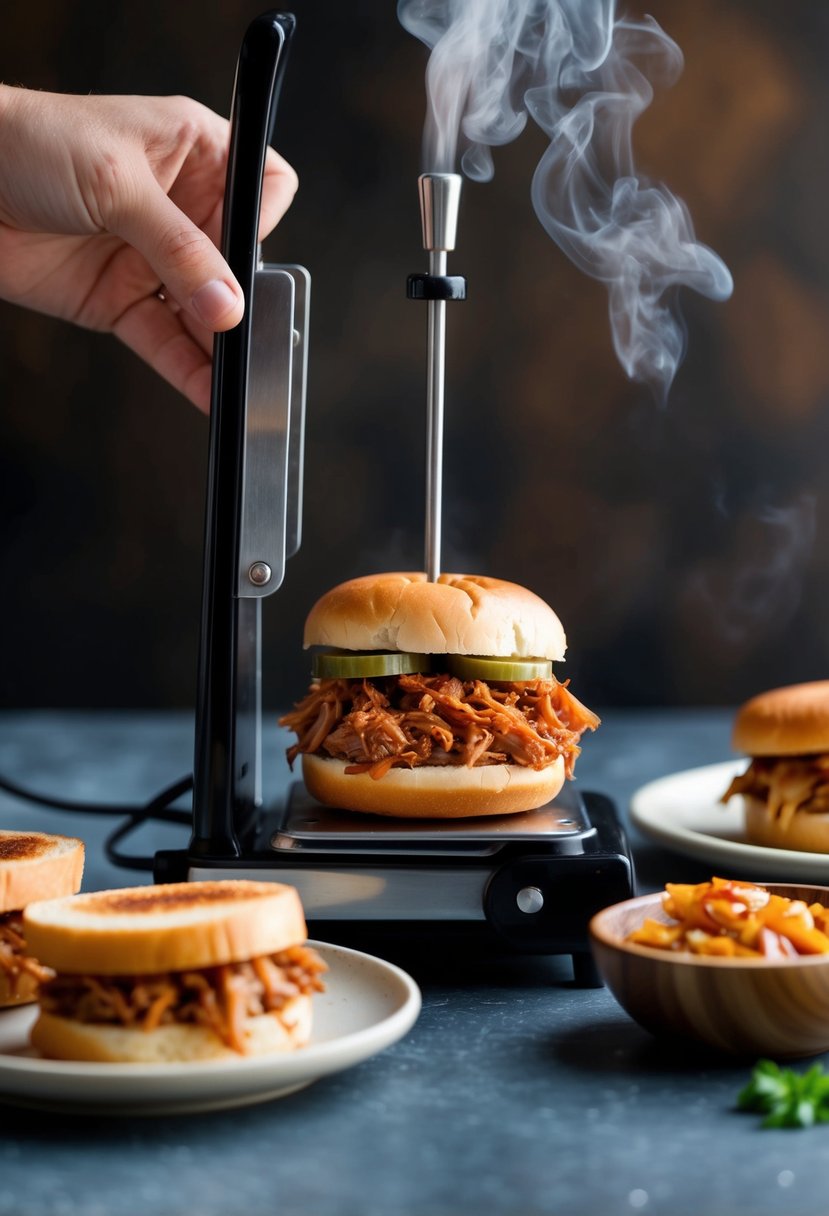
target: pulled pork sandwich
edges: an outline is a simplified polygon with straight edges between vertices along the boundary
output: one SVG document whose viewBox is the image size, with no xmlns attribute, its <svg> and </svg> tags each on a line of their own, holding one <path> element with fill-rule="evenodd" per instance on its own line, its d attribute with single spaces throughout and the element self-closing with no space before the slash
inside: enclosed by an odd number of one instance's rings
<svg viewBox="0 0 829 1216">
<path fill-rule="evenodd" d="M 25 912 L 25 933 L 40 957 L 57 973 L 40 987 L 40 1015 L 32 1031 L 32 1044 L 47 1057 L 106 1062 L 178 1062 L 291 1051 L 309 1042 L 312 992 L 321 991 L 324 963 L 307 944 L 303 912 L 296 889 L 283 884 L 228 880 L 127 888 L 38 903 Z"/>
<path fill-rule="evenodd" d="M 84 846 L 82 841 L 64 836 L 36 832 L 0 831 L 0 1008 L 33 1002 L 36 998 L 39 984 L 53 975 L 32 953 L 25 936 L 23 924 L 23 911 L 27 905 L 37 900 L 74 894 L 80 889 L 84 863 Z"/>
<path fill-rule="evenodd" d="M 356 578 L 333 588 L 316 603 L 306 621 L 304 644 L 321 648 L 312 659 L 312 684 L 306 697 L 279 722 L 297 733 L 297 742 L 287 751 L 291 765 L 300 753 L 306 789 L 321 802 L 349 810 L 401 817 L 464 817 L 522 812 L 542 806 L 558 794 L 566 777 L 572 777 L 582 732 L 595 729 L 600 721 L 552 674 L 552 660 L 562 660 L 567 643 L 559 618 L 545 602 L 522 586 L 489 577 L 446 574 L 429 583 L 423 573 L 387 573 Z"/>
<path fill-rule="evenodd" d="M 754 697 L 739 710 L 733 730 L 733 746 L 752 757 L 748 769 L 734 779 L 723 797 L 724 803 L 737 794 L 744 800 L 746 838 L 751 842 L 765 846 L 816 852 L 829 852 L 829 681 L 818 681 L 773 690 Z"/>
</svg>

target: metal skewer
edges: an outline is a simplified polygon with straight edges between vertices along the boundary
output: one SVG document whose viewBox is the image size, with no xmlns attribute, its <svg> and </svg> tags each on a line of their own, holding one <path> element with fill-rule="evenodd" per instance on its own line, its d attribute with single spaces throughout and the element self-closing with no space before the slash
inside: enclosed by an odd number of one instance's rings
<svg viewBox="0 0 829 1216">
<path fill-rule="evenodd" d="M 427 306 L 427 396 L 425 542 L 425 567 L 429 581 L 437 581 L 441 568 L 443 450 L 445 383 L 445 342 L 446 302 L 441 300 L 430 300 Z M 429 266 L 431 275 L 446 275 L 446 251 L 430 251 Z"/>
<path fill-rule="evenodd" d="M 442 466 L 444 419 L 446 300 L 465 298 L 466 282 L 460 277 L 447 277 L 447 252 L 455 248 L 461 185 L 461 175 L 445 173 L 422 174 L 418 180 L 424 247 L 429 253 L 429 275 L 409 276 L 409 298 L 427 299 L 427 445 L 425 535 L 425 564 L 428 581 L 437 581 L 440 573 L 442 528 Z"/>
</svg>

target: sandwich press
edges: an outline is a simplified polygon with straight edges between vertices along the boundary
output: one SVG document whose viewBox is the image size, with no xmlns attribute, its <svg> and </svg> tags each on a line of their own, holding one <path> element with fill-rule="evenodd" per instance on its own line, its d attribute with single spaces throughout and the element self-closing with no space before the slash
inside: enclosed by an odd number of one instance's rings
<svg viewBox="0 0 829 1216">
<path fill-rule="evenodd" d="M 187 849 L 157 853 L 154 872 L 157 882 L 235 877 L 286 882 L 298 887 L 313 937 L 393 951 L 400 943 L 475 946 L 489 952 L 572 955 L 576 981 L 597 983 L 587 941 L 587 924 L 594 911 L 633 894 L 632 862 L 612 804 L 605 796 L 570 787 L 545 807 L 523 814 L 456 820 L 404 820 L 350 813 L 320 805 L 295 781 L 282 805 L 269 805 L 262 788 L 262 605 L 283 583 L 286 562 L 300 547 L 310 276 L 300 265 L 262 265 L 257 239 L 265 153 L 273 134 L 279 93 L 295 22 L 293 14 L 269 12 L 254 20 L 243 38 L 235 82 L 221 249 L 245 294 L 245 315 L 239 327 L 216 336 L 214 349 L 196 723 L 192 838 Z M 419 182 L 430 273 L 409 278 L 409 297 L 428 301 L 429 465 L 427 504 L 427 567 L 436 571 L 439 558 L 439 486 L 445 301 L 465 296 L 465 280 L 446 275 L 447 232 L 454 238 L 459 181 Z"/>
</svg>

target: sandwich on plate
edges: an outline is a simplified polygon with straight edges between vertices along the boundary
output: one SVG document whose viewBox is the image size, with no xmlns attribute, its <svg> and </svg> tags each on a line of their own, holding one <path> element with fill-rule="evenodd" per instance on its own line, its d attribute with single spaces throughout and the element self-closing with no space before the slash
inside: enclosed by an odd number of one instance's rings
<svg viewBox="0 0 829 1216">
<path fill-rule="evenodd" d="M 37 903 L 25 912 L 25 933 L 36 952 L 56 974 L 40 987 L 40 1013 L 32 1032 L 32 1043 L 45 1057 L 110 1062 L 175 1062 L 266 1055 L 305 1046 L 311 1034 L 311 994 L 322 989 L 323 961 L 306 943 L 306 925 L 296 889 L 278 883 L 226 880 L 126 888 Z"/>
<path fill-rule="evenodd" d="M 769 847 L 829 853 L 829 681 L 817 681 L 776 689 L 756 696 L 742 706 L 735 719 L 732 742 L 735 749 L 751 756 L 749 767 L 734 779 L 723 797 L 724 803 L 737 794 L 743 797 L 746 838 L 752 843 Z"/>
<path fill-rule="evenodd" d="M 356 578 L 333 588 L 314 605 L 306 621 L 304 645 L 317 648 L 312 660 L 312 684 L 306 697 L 279 722 L 296 733 L 297 741 L 287 752 L 291 764 L 301 754 L 305 787 L 320 802 L 350 810 L 402 817 L 465 817 L 522 812 L 542 806 L 553 798 L 573 771 L 583 731 L 596 729 L 600 720 L 554 677 L 551 662 L 563 659 L 567 642 L 561 623 L 549 605 L 523 586 L 490 577 L 444 574 L 431 583 L 423 573 L 386 573 Z"/>
<path fill-rule="evenodd" d="M 0 1007 L 10 1007 L 35 1001 L 39 984 L 51 974 L 33 954 L 26 940 L 23 924 L 23 911 L 32 901 L 75 894 L 80 889 L 84 863 L 84 844 L 79 839 L 37 832 L 0 831 Z"/>
</svg>

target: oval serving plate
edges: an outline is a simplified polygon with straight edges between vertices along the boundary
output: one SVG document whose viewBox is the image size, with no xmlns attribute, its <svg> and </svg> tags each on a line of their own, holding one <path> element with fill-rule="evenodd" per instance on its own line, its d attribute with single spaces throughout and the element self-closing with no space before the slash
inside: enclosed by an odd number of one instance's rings
<svg viewBox="0 0 829 1216">
<path fill-rule="evenodd" d="M 734 775 L 746 768 L 747 760 L 720 763 L 672 774 L 649 783 L 634 793 L 630 806 L 630 820 L 645 835 L 677 853 L 710 863 L 726 873 L 732 869 L 764 879 L 801 879 L 818 884 L 829 883 L 829 855 L 771 848 L 748 843 L 744 838 L 742 799 L 736 796 L 726 806 L 719 801 Z"/>
<path fill-rule="evenodd" d="M 38 1011 L 32 1006 L 0 1012 L 0 1101 L 35 1108 L 91 1114 L 150 1115 L 188 1114 L 254 1104 L 283 1097 L 325 1076 L 360 1063 L 404 1037 L 420 1012 L 421 996 L 415 981 L 400 968 L 362 952 L 324 943 L 309 942 L 327 964 L 326 992 L 315 995 L 312 1040 L 306 1047 L 280 1055 L 175 1064 L 110 1064 L 47 1060 L 28 1047 L 28 1033 Z"/>
</svg>

